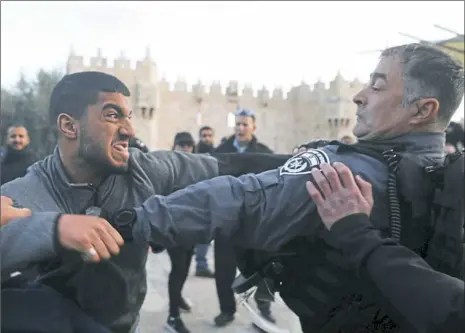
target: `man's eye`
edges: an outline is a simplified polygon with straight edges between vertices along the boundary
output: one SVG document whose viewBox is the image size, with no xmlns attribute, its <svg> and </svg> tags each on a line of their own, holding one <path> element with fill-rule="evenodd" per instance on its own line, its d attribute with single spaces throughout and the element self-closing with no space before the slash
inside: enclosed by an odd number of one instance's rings
<svg viewBox="0 0 465 333">
<path fill-rule="evenodd" d="M 113 119 L 118 119 L 119 117 L 119 115 L 115 113 L 111 114 L 107 114 L 106 117 L 106 118 Z"/>
</svg>

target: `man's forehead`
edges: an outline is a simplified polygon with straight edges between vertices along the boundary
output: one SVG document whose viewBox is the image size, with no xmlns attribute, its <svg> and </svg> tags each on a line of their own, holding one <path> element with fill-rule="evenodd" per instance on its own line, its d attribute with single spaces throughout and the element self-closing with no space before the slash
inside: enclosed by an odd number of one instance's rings
<svg viewBox="0 0 465 333">
<path fill-rule="evenodd" d="M 119 106 L 122 108 L 130 110 L 130 102 L 129 98 L 120 93 L 116 92 L 99 92 L 98 104 L 102 105 L 109 104 L 114 104 Z"/>
<path fill-rule="evenodd" d="M 385 57 L 382 57 L 379 62 L 373 73 L 371 74 L 372 78 L 380 77 L 386 79 L 387 81 L 398 80 L 402 77 L 402 66 L 398 57 L 396 56 L 389 56 Z"/>
<path fill-rule="evenodd" d="M 13 134 L 13 133 L 18 134 L 27 134 L 27 131 L 24 127 L 20 126 L 18 127 L 11 127 L 8 129 L 8 133 Z"/>
<path fill-rule="evenodd" d="M 245 122 L 243 123 L 253 122 L 253 118 L 249 116 L 236 116 L 236 122 Z"/>
</svg>

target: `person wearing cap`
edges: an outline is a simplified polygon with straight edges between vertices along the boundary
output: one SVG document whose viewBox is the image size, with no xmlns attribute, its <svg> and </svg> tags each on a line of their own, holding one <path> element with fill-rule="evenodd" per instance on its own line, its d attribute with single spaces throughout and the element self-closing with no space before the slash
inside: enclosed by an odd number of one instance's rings
<svg viewBox="0 0 465 333">
<path fill-rule="evenodd" d="M 182 295 L 182 290 L 188 276 L 189 270 L 194 252 L 193 246 L 186 247 L 184 246 L 175 246 L 167 248 L 167 250 L 171 264 L 171 269 L 168 280 L 169 313 L 166 324 L 168 330 L 181 333 L 188 333 L 189 331 L 186 327 L 180 316 L 180 310 L 187 312 L 191 312 L 191 307 L 189 303 Z M 178 132 L 175 136 L 172 150 L 188 153 L 193 153 L 195 148 L 195 143 L 192 135 L 188 132 Z"/>
<path fill-rule="evenodd" d="M 59 214 L 83 214 L 97 212 L 108 218 L 120 210 L 139 206 L 152 195 L 167 195 L 192 184 L 221 175 L 237 176 L 248 173 L 257 173 L 279 167 L 288 159 L 289 155 L 199 154 L 189 154 L 173 151 L 154 151 L 146 153 L 129 147 L 129 140 L 136 134 L 131 121 L 132 112 L 129 102 L 130 92 L 126 85 L 114 76 L 97 71 L 86 71 L 65 75 L 52 90 L 49 106 L 50 123 L 57 127 L 58 137 L 57 146 L 51 155 L 31 166 L 26 175 L 1 186 L 2 195 L 9 197 L 21 207 L 31 209 L 32 216 L 23 218 L 22 229 L 24 239 L 34 240 L 38 237 L 47 237 L 48 218 L 35 214 L 39 212 L 55 212 Z M 114 333 L 133 333 L 138 331 L 140 312 L 147 291 L 145 266 L 149 248 L 149 240 L 134 240 L 126 224 L 115 224 L 125 241 L 118 255 L 95 264 L 85 264 L 65 275 L 48 282 L 50 286 L 73 301 L 91 317 Z M 69 257 L 58 257 L 38 266 L 40 274 L 45 274 L 55 267 L 65 267 L 69 262 Z M 96 238 L 89 246 L 88 254 L 92 255 L 106 245 Z M 26 250 L 30 248 L 30 241 L 18 245 Z M 36 230 L 39 225 L 44 225 L 43 233 Z"/>
<path fill-rule="evenodd" d="M 195 152 L 195 143 L 194 139 L 190 133 L 188 132 L 178 132 L 175 136 L 173 145 L 172 150 L 175 151 L 179 151 L 184 152 L 191 153 Z"/>
<path fill-rule="evenodd" d="M 453 153 L 460 150 L 463 150 L 464 148 L 465 133 L 463 128 L 462 125 L 456 122 L 451 121 L 446 130 L 446 152 L 449 153 Z"/>
</svg>

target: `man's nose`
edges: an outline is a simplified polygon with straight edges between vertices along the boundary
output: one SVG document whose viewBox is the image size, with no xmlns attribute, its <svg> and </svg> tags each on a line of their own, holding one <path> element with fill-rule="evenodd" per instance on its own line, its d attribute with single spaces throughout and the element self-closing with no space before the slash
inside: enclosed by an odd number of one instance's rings
<svg viewBox="0 0 465 333">
<path fill-rule="evenodd" d="M 120 133 L 121 134 L 130 137 L 134 137 L 135 135 L 135 131 L 134 127 L 131 122 L 127 122 L 129 123 L 122 127 L 121 126 Z"/>
<path fill-rule="evenodd" d="M 365 104 L 366 104 L 366 99 L 363 94 L 363 90 L 362 90 L 353 97 L 353 101 L 357 106 L 361 106 Z"/>
</svg>

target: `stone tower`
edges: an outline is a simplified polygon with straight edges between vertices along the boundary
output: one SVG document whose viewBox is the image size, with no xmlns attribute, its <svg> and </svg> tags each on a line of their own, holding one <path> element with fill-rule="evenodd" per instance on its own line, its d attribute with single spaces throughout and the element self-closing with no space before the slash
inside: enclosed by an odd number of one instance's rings
<svg viewBox="0 0 465 333">
<path fill-rule="evenodd" d="M 257 129 L 256 134 L 259 140 L 267 145 L 276 152 L 289 153 L 296 144 L 319 138 L 330 139 L 338 139 L 345 135 L 350 135 L 355 121 L 356 106 L 351 99 L 363 86 L 359 81 L 348 82 L 338 73 L 327 89 L 323 82 L 316 82 L 312 87 L 303 82 L 299 86 L 293 87 L 284 97 L 284 92 L 277 88 L 270 92 L 265 86 L 256 91 L 249 85 L 240 90 L 238 82 L 232 81 L 224 88 L 217 82 L 213 82 L 208 89 L 200 81 L 190 87 L 180 78 L 172 85 L 164 79 L 159 79 L 156 65 L 152 60 L 148 48 L 145 58 L 132 67 L 129 60 L 122 55 L 114 61 L 114 66 L 109 66 L 99 50 L 97 56 L 90 58 L 90 64 L 85 65 L 83 57 L 71 52 L 67 64 L 67 73 L 91 70 L 100 71 L 114 75 L 124 82 L 130 89 L 134 116 L 133 120 L 137 135 L 152 149 L 170 149 L 176 132 L 189 130 L 195 138 L 201 125 L 209 125 L 215 129 L 217 140 L 233 134 L 231 123 L 232 114 L 238 106 L 255 110 L 257 121 Z"/>
</svg>

